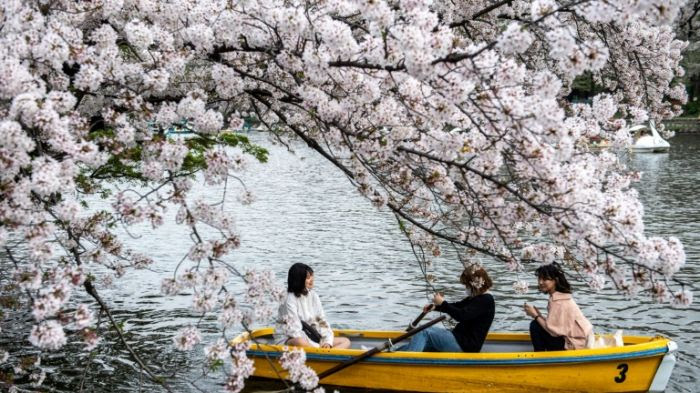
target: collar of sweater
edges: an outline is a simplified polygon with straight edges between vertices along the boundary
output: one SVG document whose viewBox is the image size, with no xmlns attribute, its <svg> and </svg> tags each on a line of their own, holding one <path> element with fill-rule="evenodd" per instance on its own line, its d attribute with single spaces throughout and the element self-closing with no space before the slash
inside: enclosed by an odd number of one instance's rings
<svg viewBox="0 0 700 393">
<path fill-rule="evenodd" d="M 569 293 L 563 293 L 554 291 L 550 296 L 550 299 L 553 301 L 567 300 L 572 299 L 572 295 Z"/>
</svg>

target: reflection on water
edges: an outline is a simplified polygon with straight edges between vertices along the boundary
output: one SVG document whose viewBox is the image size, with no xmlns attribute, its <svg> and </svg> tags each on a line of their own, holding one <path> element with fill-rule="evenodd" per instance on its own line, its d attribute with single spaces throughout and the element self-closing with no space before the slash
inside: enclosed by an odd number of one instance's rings
<svg viewBox="0 0 700 393">
<path fill-rule="evenodd" d="M 252 206 L 242 207 L 235 202 L 235 192 L 229 192 L 226 208 L 234 212 L 242 238 L 242 246 L 227 260 L 241 270 L 264 266 L 273 269 L 282 282 L 291 263 L 306 262 L 316 270 L 316 283 L 331 323 L 340 328 L 402 329 L 418 314 L 427 297 L 418 266 L 393 217 L 388 211 L 378 211 L 354 192 L 350 184 L 334 168 L 299 144 L 294 156 L 281 146 L 271 146 L 270 163 L 252 165 L 244 179 L 248 188 L 257 193 L 258 199 Z M 153 271 L 130 272 L 119 287 L 104 291 L 119 319 L 125 321 L 129 339 L 144 355 L 148 364 L 159 373 L 197 379 L 203 374 L 198 361 L 202 351 L 185 354 L 173 350 L 170 341 L 171 333 L 196 319 L 189 310 L 190 300 L 188 295 L 166 298 L 159 293 L 160 280 L 169 274 L 188 248 L 188 237 L 176 226 L 154 233 L 144 230 L 134 244 L 155 257 L 157 263 Z M 642 181 L 635 185 L 645 206 L 645 221 L 650 234 L 679 237 L 685 246 L 688 263 L 677 277 L 690 282 L 698 282 L 700 277 L 700 215 L 696 202 L 700 186 L 700 136 L 681 135 L 671 139 L 672 151 L 662 154 L 628 154 L 623 158 L 629 166 L 644 173 Z M 622 299 L 611 291 L 592 293 L 584 288 L 577 288 L 576 299 L 600 332 L 624 329 L 627 334 L 666 335 L 679 342 L 680 356 L 668 392 L 693 392 L 700 383 L 696 364 L 700 363 L 699 300 L 688 310 L 672 310 L 641 298 L 633 301 Z M 152 390 L 156 387 L 140 377 L 139 368 L 130 361 L 125 348 L 117 346 L 103 346 L 90 358 L 69 345 L 67 355 L 61 354 L 43 360 L 52 368 L 46 382 L 58 391 L 77 391 L 82 383 L 89 391 L 125 391 Z M 494 295 L 497 301 L 497 313 L 492 330 L 526 331 L 529 321 L 521 310 L 524 300 L 545 308 L 546 298 L 540 294 L 515 295 L 510 287 L 515 277 L 498 264 L 488 267 L 495 280 Z M 439 287 L 450 299 L 462 296 L 463 288 L 457 284 L 460 267 L 448 252 L 434 265 Z M 197 380 L 196 386 L 205 391 L 220 390 L 220 378 L 205 377 Z M 246 391 L 282 389 L 283 385 L 255 380 Z M 15 346 L 12 331 L 3 326 L 0 347 Z M 169 377 L 173 391 L 196 391 L 196 387 Z M 217 323 L 212 319 L 204 321 L 205 333 L 212 337 Z M 535 278 L 527 275 L 528 279 L 534 288 Z M 201 194 L 214 194 L 210 188 Z"/>
</svg>

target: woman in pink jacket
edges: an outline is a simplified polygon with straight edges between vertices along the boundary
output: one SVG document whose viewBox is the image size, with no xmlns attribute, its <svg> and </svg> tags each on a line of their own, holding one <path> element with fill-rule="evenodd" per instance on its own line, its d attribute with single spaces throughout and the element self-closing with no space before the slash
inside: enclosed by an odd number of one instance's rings
<svg viewBox="0 0 700 393">
<path fill-rule="evenodd" d="M 529 326 L 531 339 L 535 351 L 549 351 L 577 349 L 586 348 L 587 337 L 592 334 L 593 330 L 592 324 L 588 321 L 572 298 L 570 286 L 559 264 L 555 263 L 541 266 L 535 272 L 538 278 L 538 287 L 541 292 L 549 294 L 549 300 L 547 308 L 548 313 L 546 317 L 535 307 L 526 303 L 524 307 L 526 314 L 534 319 Z"/>
</svg>

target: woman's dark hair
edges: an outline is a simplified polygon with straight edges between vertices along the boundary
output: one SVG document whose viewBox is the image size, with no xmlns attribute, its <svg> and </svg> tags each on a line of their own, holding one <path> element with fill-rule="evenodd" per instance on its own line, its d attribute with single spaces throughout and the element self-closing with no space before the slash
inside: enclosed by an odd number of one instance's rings
<svg viewBox="0 0 700 393">
<path fill-rule="evenodd" d="M 552 264 L 543 265 L 536 269 L 535 274 L 538 278 L 546 279 L 550 279 L 555 281 L 555 291 L 563 293 L 572 293 L 571 287 L 567 280 L 565 275 L 561 267 L 557 262 L 550 263 Z"/>
<path fill-rule="evenodd" d="M 308 275 L 313 275 L 313 271 L 312 268 L 305 264 L 301 263 L 294 263 L 290 268 L 288 274 L 288 292 L 292 292 L 297 297 L 308 294 L 308 290 L 306 288 L 305 281 Z"/>
<path fill-rule="evenodd" d="M 484 268 L 475 264 L 465 268 L 460 277 L 460 282 L 470 289 L 472 296 L 481 295 L 491 288 L 493 284 L 492 281 Z"/>
</svg>

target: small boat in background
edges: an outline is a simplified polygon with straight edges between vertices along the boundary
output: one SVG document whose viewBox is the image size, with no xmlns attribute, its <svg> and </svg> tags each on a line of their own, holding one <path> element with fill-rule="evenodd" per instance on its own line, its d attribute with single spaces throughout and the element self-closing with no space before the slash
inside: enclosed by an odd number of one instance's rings
<svg viewBox="0 0 700 393">
<path fill-rule="evenodd" d="M 480 353 L 390 352 L 382 352 L 362 360 L 323 379 L 320 384 L 325 385 L 403 391 L 428 392 L 661 392 L 665 390 L 676 360 L 674 353 L 677 349 L 676 343 L 664 337 L 623 336 L 624 346 L 618 347 L 548 352 L 533 352 L 528 333 L 490 333 Z M 349 349 L 304 348 L 308 366 L 320 373 L 364 353 L 368 347 L 375 347 L 406 332 L 392 331 L 337 330 L 336 335 L 350 338 L 353 346 Z M 247 356 L 255 362 L 254 376 L 274 379 L 288 374 L 277 361 L 284 351 L 284 346 L 273 344 L 273 328 L 264 328 L 240 334 L 232 343 L 251 341 Z"/>
<path fill-rule="evenodd" d="M 595 137 L 590 137 L 588 140 L 588 145 L 589 149 L 595 149 L 593 150 L 602 149 L 606 149 L 610 147 L 611 147 L 611 143 L 606 139 L 605 139 L 600 136 L 593 136 Z"/>
<path fill-rule="evenodd" d="M 670 144 L 660 136 L 653 121 L 650 121 L 648 125 L 637 125 L 628 129 L 631 134 L 634 142 L 629 148 L 632 152 L 667 152 L 670 148 Z"/>
</svg>

